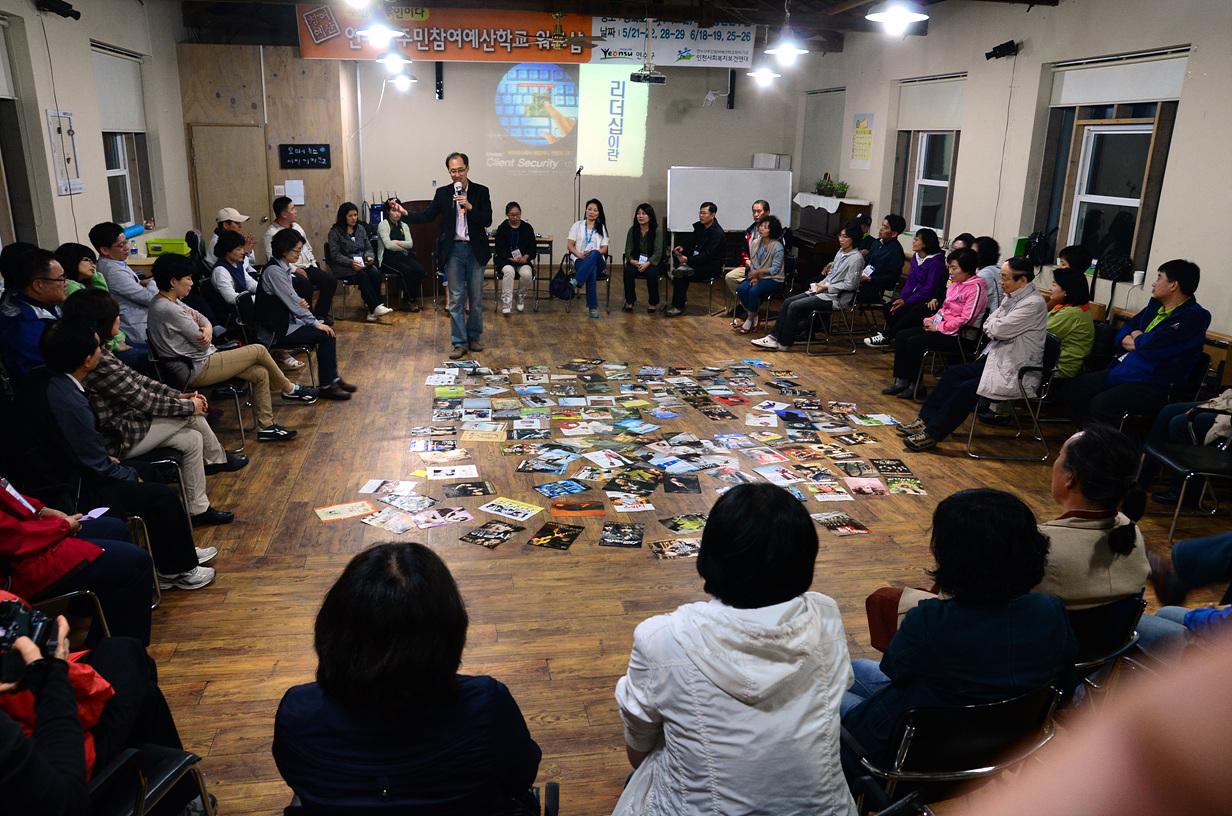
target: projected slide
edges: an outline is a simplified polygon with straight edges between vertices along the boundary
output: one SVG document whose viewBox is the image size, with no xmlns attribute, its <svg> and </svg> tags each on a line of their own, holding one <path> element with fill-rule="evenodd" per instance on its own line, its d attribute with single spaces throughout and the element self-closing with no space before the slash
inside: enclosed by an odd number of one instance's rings
<svg viewBox="0 0 1232 816">
<path fill-rule="evenodd" d="M 649 86 L 630 82 L 628 65 L 560 65 L 548 63 L 522 63 L 513 66 L 500 75 L 493 93 L 493 104 L 489 120 L 486 166 L 514 174 L 571 173 L 581 164 L 586 175 L 640 177 L 643 173 Z"/>
</svg>

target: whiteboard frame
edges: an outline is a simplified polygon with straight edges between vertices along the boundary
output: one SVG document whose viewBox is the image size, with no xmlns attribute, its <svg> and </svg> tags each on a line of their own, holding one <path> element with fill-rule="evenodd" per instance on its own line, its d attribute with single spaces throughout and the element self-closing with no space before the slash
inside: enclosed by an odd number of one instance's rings
<svg viewBox="0 0 1232 816">
<path fill-rule="evenodd" d="M 683 213 L 673 208 L 672 177 L 674 171 L 712 171 L 727 174 L 770 174 L 778 177 L 784 187 L 778 193 L 744 187 L 749 192 L 741 192 L 742 200 L 738 206 L 748 208 L 757 198 L 763 198 L 770 202 L 772 211 L 787 227 L 790 223 L 793 192 L 793 171 L 789 169 L 739 168 L 700 166 L 670 166 L 668 170 L 667 189 L 667 216 L 668 230 L 672 232 L 691 232 L 698 206 L 705 200 L 714 201 L 719 208 L 717 216 L 720 223 L 732 212 L 737 211 L 742 213 L 734 228 L 725 228 L 725 232 L 743 232 L 746 222 L 743 215 L 748 210 L 739 208 L 730 201 L 720 201 L 721 196 L 708 196 L 693 203 Z"/>
</svg>

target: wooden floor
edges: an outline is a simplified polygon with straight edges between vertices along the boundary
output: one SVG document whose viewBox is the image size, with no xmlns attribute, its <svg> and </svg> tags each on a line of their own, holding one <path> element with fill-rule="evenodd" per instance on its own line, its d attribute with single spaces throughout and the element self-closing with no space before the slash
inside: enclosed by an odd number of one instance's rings
<svg viewBox="0 0 1232 816">
<path fill-rule="evenodd" d="M 249 445 L 252 462 L 244 471 L 210 478 L 213 504 L 236 512 L 235 524 L 201 531 L 197 544 L 219 546 L 217 583 L 199 592 L 167 592 L 155 616 L 153 654 L 186 746 L 205 757 L 203 767 L 224 815 L 279 813 L 290 797 L 270 754 L 274 712 L 285 688 L 313 678 L 312 625 L 322 596 L 354 553 L 391 535 L 355 521 L 319 523 L 311 508 L 357 499 L 358 487 L 368 478 L 406 478 L 422 464 L 408 449 L 408 428 L 429 423 L 431 390 L 422 383 L 449 351 L 449 324 L 440 311 L 391 315 L 378 325 L 360 323 L 358 311 L 338 321 L 341 371 L 361 389 L 351 402 L 279 408 L 277 420 L 301 433 L 291 444 Z M 635 625 L 647 617 L 705 597 L 693 561 L 655 561 L 647 551 L 597 547 L 601 519 L 565 519 L 588 529 L 569 551 L 541 550 L 520 543 L 548 517 L 544 512 L 527 523 L 529 530 L 492 551 L 456 540 L 468 525 L 421 530 L 404 537 L 431 545 L 449 564 L 467 601 L 471 622 L 462 672 L 494 675 L 511 688 L 543 753 L 539 780 L 561 783 L 563 812 L 575 816 L 610 813 L 629 770 L 612 689 L 625 668 Z M 542 312 L 496 316 L 489 305 L 482 363 L 494 367 L 562 364 L 577 356 L 677 367 L 700 367 L 720 360 L 760 356 L 803 375 L 802 384 L 823 398 L 857 402 L 862 412 L 886 411 L 909 422 L 916 406 L 878 393 L 889 377 L 890 355 L 862 348 L 856 356 L 806 357 L 802 352 L 762 354 L 727 329 L 727 320 L 694 314 L 673 320 L 617 311 L 597 320 L 545 300 Z M 892 428 L 873 428 L 878 444 L 858 449 L 865 456 L 902 458 L 924 482 L 928 497 L 890 496 L 825 506 L 810 502 L 808 510 L 844 509 L 873 529 L 868 536 L 839 538 L 823 530 L 813 589 L 835 597 L 844 615 L 852 656 L 871 656 L 862 601 L 876 586 L 925 582 L 929 517 L 937 501 L 957 489 L 988 485 L 1016 492 L 1044 519 L 1055 515 L 1048 493 L 1049 465 L 971 461 L 953 440 L 931 455 L 905 452 Z M 513 473 L 518 457 L 501 457 L 498 443 L 467 443 L 482 478 L 494 482 L 499 495 L 547 505 L 530 486 L 556 478 Z M 656 511 L 620 518 L 647 524 L 647 542 L 672 536 L 656 519 L 680 512 L 707 510 L 718 482 L 702 474 L 702 495 L 653 494 Z M 737 421 L 712 422 L 691 408 L 663 430 L 691 430 L 700 436 L 745 431 L 742 407 Z M 1166 537 L 1166 517 L 1152 516 L 1144 523 L 1148 539 L 1159 547 Z M 1214 522 L 1190 523 L 1181 535 L 1213 532 Z M 1069 426 L 1050 427 L 1054 452 Z M 420 488 L 440 499 L 442 482 L 423 483 Z M 234 427 L 223 426 L 223 443 L 232 444 Z M 458 502 L 474 510 L 485 498 Z M 1193 600 L 1216 600 L 1212 592 Z"/>
</svg>

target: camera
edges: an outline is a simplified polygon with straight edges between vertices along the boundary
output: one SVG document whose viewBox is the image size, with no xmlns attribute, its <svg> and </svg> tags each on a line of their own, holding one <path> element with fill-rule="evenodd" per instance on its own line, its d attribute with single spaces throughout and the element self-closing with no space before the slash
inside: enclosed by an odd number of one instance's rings
<svg viewBox="0 0 1232 816">
<path fill-rule="evenodd" d="M 55 620 L 17 601 L 8 600 L 0 602 L 0 683 L 14 683 L 20 681 L 25 674 L 26 664 L 21 654 L 12 648 L 16 639 L 23 636 L 29 637 L 39 649 L 44 657 L 52 657 L 56 654 L 58 627 Z"/>
</svg>

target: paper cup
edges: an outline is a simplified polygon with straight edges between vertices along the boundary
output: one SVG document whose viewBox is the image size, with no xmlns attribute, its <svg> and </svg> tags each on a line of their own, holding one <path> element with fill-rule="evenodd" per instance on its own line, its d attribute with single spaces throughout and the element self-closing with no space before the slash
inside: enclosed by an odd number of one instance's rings
<svg viewBox="0 0 1232 816">
<path fill-rule="evenodd" d="M 1145 276 L 1145 270 L 1141 270 L 1133 272 L 1133 286 L 1141 286 L 1144 284 Z"/>
</svg>

